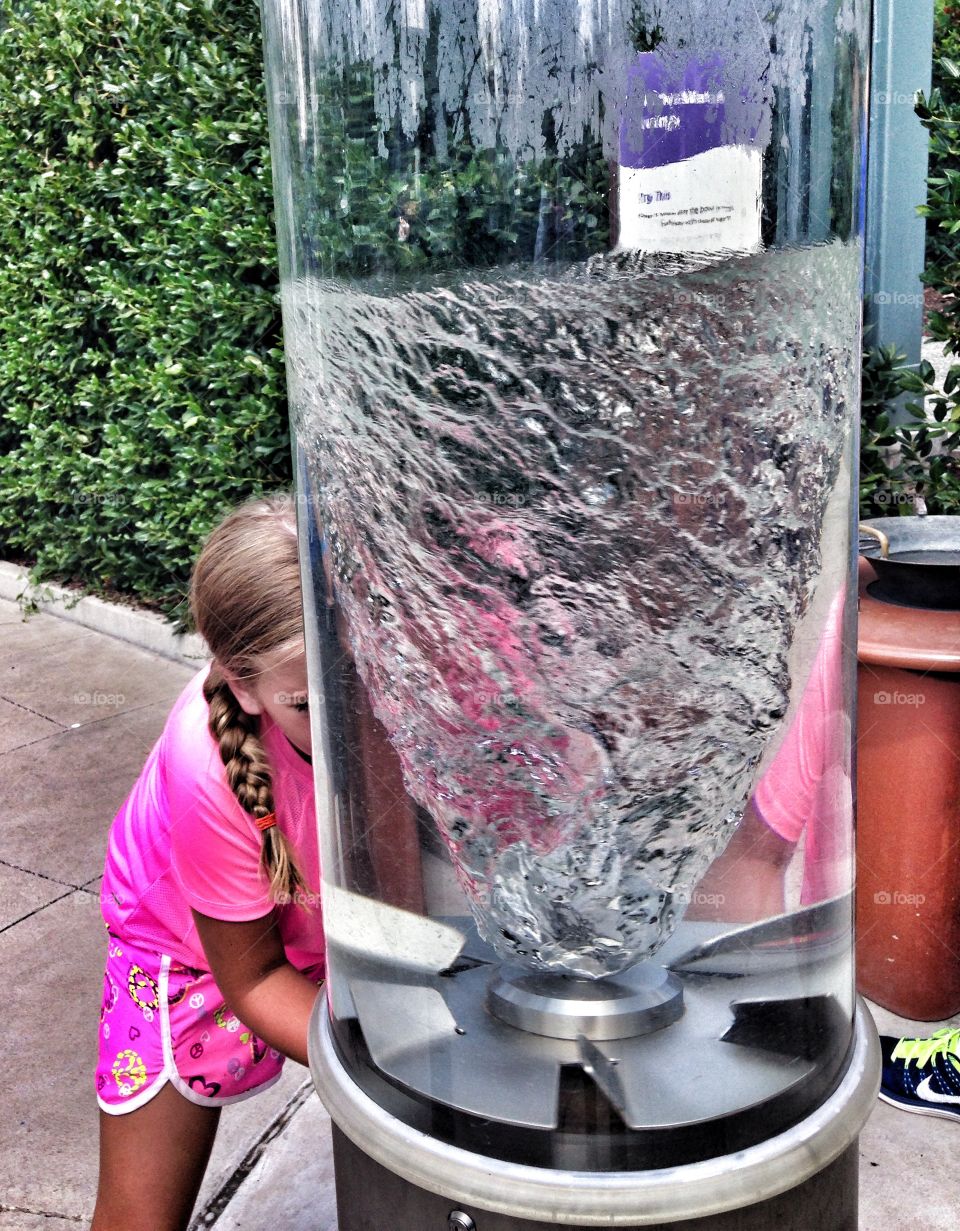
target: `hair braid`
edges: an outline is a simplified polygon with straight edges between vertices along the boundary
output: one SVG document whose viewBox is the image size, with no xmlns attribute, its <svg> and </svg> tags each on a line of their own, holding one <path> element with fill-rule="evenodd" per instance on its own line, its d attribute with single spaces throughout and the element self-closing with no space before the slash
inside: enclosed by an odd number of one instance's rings
<svg viewBox="0 0 960 1231">
<path fill-rule="evenodd" d="M 259 718 L 244 711 L 227 683 L 213 666 L 202 688 L 209 707 L 209 729 L 217 742 L 229 786 L 243 809 L 257 820 L 267 816 L 274 810 L 271 770 L 266 752 L 259 738 Z M 305 886 L 290 843 L 275 824 L 262 832 L 261 865 L 270 881 L 270 895 L 279 905 L 291 901 Z"/>
</svg>

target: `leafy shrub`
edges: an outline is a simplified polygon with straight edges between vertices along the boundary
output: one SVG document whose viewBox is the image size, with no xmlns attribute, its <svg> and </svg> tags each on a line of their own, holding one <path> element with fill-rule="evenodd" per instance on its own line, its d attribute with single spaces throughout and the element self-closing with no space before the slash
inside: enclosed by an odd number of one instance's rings
<svg viewBox="0 0 960 1231">
<path fill-rule="evenodd" d="M 930 315 L 929 332 L 935 339 L 944 341 L 948 352 L 960 355 L 960 255 L 958 249 L 960 230 L 960 100 L 949 103 L 939 89 L 933 89 L 929 99 L 920 98 L 916 107 L 922 123 L 929 130 L 932 171 L 928 180 L 928 199 L 921 211 L 937 228 L 938 239 L 934 251 L 934 258 L 924 272 L 923 281 L 944 297 L 942 309 Z M 943 59 L 941 67 L 960 86 L 960 65 Z"/>
<path fill-rule="evenodd" d="M 905 357 L 890 346 L 871 349 L 864 354 L 860 468 L 860 513 L 864 517 L 923 512 L 960 515 L 960 364 L 950 368 L 941 388 L 937 386 L 932 365 L 923 361 L 916 371 L 902 367 Z M 932 86 L 930 97 L 919 96 L 916 111 L 930 135 L 930 165 L 927 203 L 920 211 L 928 217 L 926 265 L 922 280 L 941 295 L 942 309 L 929 314 L 928 329 L 933 338 L 945 342 L 947 354 L 960 355 L 960 82 L 960 4 L 947 0 L 936 0 Z M 913 396 L 905 405 L 909 420 L 893 412 L 893 402 L 904 393 Z"/>
<path fill-rule="evenodd" d="M 939 90 L 942 98 L 949 104 L 960 103 L 960 84 L 948 65 L 960 63 L 960 2 L 956 0 L 936 0 L 935 5 L 932 75 L 932 89 Z"/>
<path fill-rule="evenodd" d="M 0 331 L 0 551 L 36 561 L 35 575 L 80 579 L 89 587 L 120 591 L 175 609 L 199 541 L 225 508 L 257 490 L 290 481 L 258 10 L 255 0 L 53 0 L 39 6 L 0 0 Z"/>
<path fill-rule="evenodd" d="M 938 0 L 936 12 L 932 92 L 929 98 L 920 97 L 917 107 L 921 122 L 930 134 L 930 155 L 927 205 L 920 210 L 928 219 L 925 282 L 947 300 L 942 311 L 932 314 L 929 324 L 932 336 L 947 343 L 949 353 L 960 354 L 960 260 L 957 255 L 960 232 L 960 4 Z"/>
<path fill-rule="evenodd" d="M 609 247 L 608 164 L 599 141 L 581 143 L 561 156 L 554 132 L 545 132 L 546 153 L 519 165 L 506 150 L 486 148 L 470 139 L 466 106 L 443 113 L 442 140 L 436 108 L 425 108 L 417 132 L 408 138 L 396 130 L 383 135 L 375 109 L 375 74 L 369 65 L 357 64 L 340 74 L 332 69 L 313 80 L 316 136 L 307 149 L 291 133 L 291 174 L 301 178 L 292 189 L 300 207 L 298 247 L 307 267 L 326 276 L 367 277 L 496 267 L 520 260 L 579 260 Z M 436 71 L 437 41 L 431 40 L 426 72 Z M 296 128 L 297 113 L 291 108 L 288 121 Z"/>
<path fill-rule="evenodd" d="M 893 345 L 871 349 L 864 354 L 860 464 L 860 514 L 862 518 L 922 512 L 933 514 L 960 514 L 960 364 L 950 368 L 941 390 L 936 384 L 933 366 L 924 360 L 916 370 L 902 366 L 906 359 Z M 914 395 L 905 405 L 910 420 L 902 422 L 890 412 L 894 400 L 901 394 Z"/>
</svg>

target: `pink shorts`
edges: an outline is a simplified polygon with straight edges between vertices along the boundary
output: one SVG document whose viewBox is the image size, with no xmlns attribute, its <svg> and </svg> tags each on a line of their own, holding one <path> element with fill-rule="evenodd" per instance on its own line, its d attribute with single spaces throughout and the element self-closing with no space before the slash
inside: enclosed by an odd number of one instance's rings
<svg viewBox="0 0 960 1231">
<path fill-rule="evenodd" d="M 166 955 L 161 955 L 110 933 L 99 1034 L 99 1059 L 96 1080 L 97 1102 L 106 1113 L 123 1114 L 147 1103 L 168 1081 L 188 1100 L 203 1106 L 217 1107 L 246 1097 L 274 1083 L 280 1077 L 285 1057 L 261 1041 L 229 1011 L 211 973 L 188 967 Z"/>
</svg>

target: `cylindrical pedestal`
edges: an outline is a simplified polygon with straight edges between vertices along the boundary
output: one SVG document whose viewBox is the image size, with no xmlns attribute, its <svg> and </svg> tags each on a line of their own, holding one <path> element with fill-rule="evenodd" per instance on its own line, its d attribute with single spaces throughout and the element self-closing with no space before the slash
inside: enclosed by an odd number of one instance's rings
<svg viewBox="0 0 960 1231">
<path fill-rule="evenodd" d="M 814 1112 L 787 1131 L 750 1148 L 692 1164 L 639 1172 L 573 1172 L 518 1165 L 472 1153 L 407 1127 L 364 1093 L 348 1074 L 336 1052 L 325 1001 L 319 1001 L 310 1026 L 310 1065 L 315 1084 L 333 1119 L 340 1231 L 497 1231 L 586 1231 L 597 1228 L 658 1231 L 807 1231 L 813 1226 L 829 1231 L 855 1231 L 857 1224 L 857 1137 L 873 1105 L 879 1083 L 879 1048 L 872 1020 L 863 1005 L 858 1007 L 853 1048 L 848 1067 L 837 1088 Z"/>
<path fill-rule="evenodd" d="M 596 1226 L 536 1222 L 487 1211 L 473 1205 L 453 1203 L 449 1198 L 418 1188 L 376 1163 L 333 1126 L 339 1231 L 474 1231 L 549 1231 L 562 1226 L 563 1231 L 597 1231 Z M 855 1139 L 839 1158 L 804 1183 L 770 1199 L 740 1209 L 678 1222 L 660 1222 L 624 1228 L 615 1224 L 622 1231 L 696 1231 L 809 1231 L 813 1226 L 826 1231 L 858 1231 L 858 1147 Z M 563 1183 L 563 1173 L 558 1173 L 558 1182 Z"/>
<path fill-rule="evenodd" d="M 858 698 L 857 971 L 860 992 L 903 1017 L 934 1022 L 960 1012 L 960 797 L 960 619 L 959 613 L 901 607 L 873 598 L 867 589 L 874 579 L 873 569 L 861 562 Z"/>
</svg>

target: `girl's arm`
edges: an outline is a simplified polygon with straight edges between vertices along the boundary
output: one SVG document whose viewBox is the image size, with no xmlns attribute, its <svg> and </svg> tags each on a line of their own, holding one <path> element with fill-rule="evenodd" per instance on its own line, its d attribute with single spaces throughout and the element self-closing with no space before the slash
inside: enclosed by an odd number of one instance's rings
<svg viewBox="0 0 960 1231">
<path fill-rule="evenodd" d="M 319 990 L 313 982 L 294 968 L 287 960 L 273 911 L 257 920 L 242 922 L 229 922 L 208 917 L 193 909 L 193 916 L 211 970 L 229 1008 L 241 1022 L 272 1047 L 302 1064 L 307 1065 L 307 1024 Z"/>
</svg>

